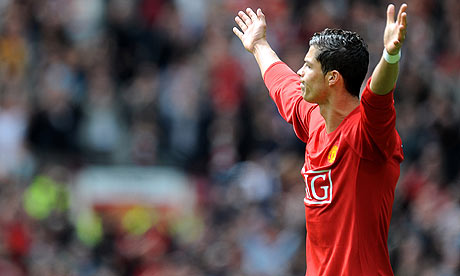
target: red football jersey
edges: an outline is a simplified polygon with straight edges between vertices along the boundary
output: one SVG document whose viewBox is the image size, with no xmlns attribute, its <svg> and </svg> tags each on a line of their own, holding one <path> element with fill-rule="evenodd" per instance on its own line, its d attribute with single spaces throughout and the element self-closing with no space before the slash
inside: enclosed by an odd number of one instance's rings
<svg viewBox="0 0 460 276">
<path fill-rule="evenodd" d="M 305 181 L 305 196 L 304 200 L 306 220 L 307 237 L 306 242 L 307 276 L 332 276 L 347 275 L 354 276 L 393 275 L 390 263 L 387 242 L 395 188 L 400 172 L 400 164 L 403 159 L 401 140 L 395 128 L 395 115 L 393 92 L 383 96 L 372 93 L 369 87 L 369 80 L 362 94 L 360 105 L 347 116 L 333 132 L 327 134 L 324 119 L 320 114 L 319 106 L 302 100 L 299 76 L 282 62 L 276 62 L 269 67 L 264 76 L 265 83 L 283 118 L 292 125 L 297 136 L 306 143 L 305 162 L 301 172 Z"/>
</svg>

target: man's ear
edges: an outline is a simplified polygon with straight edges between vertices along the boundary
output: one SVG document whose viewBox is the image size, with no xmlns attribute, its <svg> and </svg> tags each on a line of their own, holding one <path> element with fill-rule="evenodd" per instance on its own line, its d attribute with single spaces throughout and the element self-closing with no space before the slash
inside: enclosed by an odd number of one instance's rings
<svg viewBox="0 0 460 276">
<path fill-rule="evenodd" d="M 342 77 L 340 73 L 336 70 L 332 70 L 327 73 L 326 78 L 329 85 L 330 86 L 336 85 L 340 80 Z"/>
</svg>

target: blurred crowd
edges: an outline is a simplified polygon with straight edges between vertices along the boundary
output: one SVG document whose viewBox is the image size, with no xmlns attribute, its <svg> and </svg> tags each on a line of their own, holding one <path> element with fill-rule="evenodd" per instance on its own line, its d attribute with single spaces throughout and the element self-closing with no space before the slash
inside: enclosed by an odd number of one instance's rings
<svg viewBox="0 0 460 276">
<path fill-rule="evenodd" d="M 303 205 L 304 190 L 300 170 L 303 163 L 304 145 L 297 140 L 290 126 L 282 120 L 270 99 L 255 61 L 231 31 L 237 11 L 246 7 L 262 7 L 268 22 L 267 38 L 281 58 L 294 69 L 300 68 L 312 34 L 327 27 L 338 27 L 358 32 L 368 44 L 371 57 L 369 75 L 381 56 L 387 1 L 378 0 L 78 0 L 0 0 L 0 275 L 207 276 L 260 276 L 305 275 L 305 223 Z M 390 257 L 395 276 L 460 276 L 460 16 L 460 2 L 456 0 L 408 0 L 408 30 L 395 97 L 398 130 L 403 140 L 405 156 L 397 188 L 389 239 Z M 81 171 L 94 165 L 109 166 L 171 167 L 185 174 L 198 199 L 191 216 L 179 223 L 173 223 L 158 210 L 155 221 L 137 232 L 120 228 L 120 221 L 109 213 L 96 212 L 80 220 L 72 211 L 74 179 Z M 145 211 L 134 213 L 142 219 L 151 216 Z M 80 225 L 81 221 L 92 221 L 90 228 Z"/>
</svg>

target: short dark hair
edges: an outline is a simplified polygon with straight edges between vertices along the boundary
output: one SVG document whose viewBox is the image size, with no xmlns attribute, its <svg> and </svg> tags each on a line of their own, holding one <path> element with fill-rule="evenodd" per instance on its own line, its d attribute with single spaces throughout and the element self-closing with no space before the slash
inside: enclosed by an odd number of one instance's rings
<svg viewBox="0 0 460 276">
<path fill-rule="evenodd" d="M 343 76 L 346 90 L 354 96 L 359 97 L 360 89 L 368 70 L 369 60 L 369 54 L 367 45 L 361 37 L 357 33 L 340 29 L 331 29 L 327 28 L 321 32 L 318 32 L 314 34 L 309 43 L 310 46 L 315 46 L 319 52 L 316 58 L 320 63 L 324 74 L 332 70 L 337 70 Z"/>
</svg>

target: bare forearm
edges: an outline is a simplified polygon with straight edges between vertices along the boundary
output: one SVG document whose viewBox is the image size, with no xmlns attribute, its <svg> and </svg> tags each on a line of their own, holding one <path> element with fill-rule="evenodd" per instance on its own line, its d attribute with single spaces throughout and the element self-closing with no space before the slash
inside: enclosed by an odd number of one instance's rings
<svg viewBox="0 0 460 276">
<path fill-rule="evenodd" d="M 380 61 L 377 65 L 372 75 L 372 78 L 370 84 L 370 88 L 372 92 L 379 95 L 383 95 L 387 94 L 392 91 L 395 85 L 398 76 L 399 70 L 399 62 L 392 64 L 389 63 L 382 57 Z"/>
<path fill-rule="evenodd" d="M 274 51 L 266 40 L 264 41 L 258 42 L 254 47 L 253 54 L 259 66 L 261 73 L 261 74 L 263 78 L 266 71 L 269 67 L 272 64 L 280 60 L 276 53 Z"/>
<path fill-rule="evenodd" d="M 407 4 L 402 4 L 395 21 L 395 8 L 393 4 L 390 4 L 387 9 L 387 21 L 384 33 L 384 52 L 372 75 L 372 79 L 370 83 L 370 88 L 373 93 L 380 95 L 385 95 L 392 91 L 398 78 L 400 53 L 401 47 L 405 39 L 407 23 L 407 16 L 406 12 L 407 8 Z"/>
</svg>

